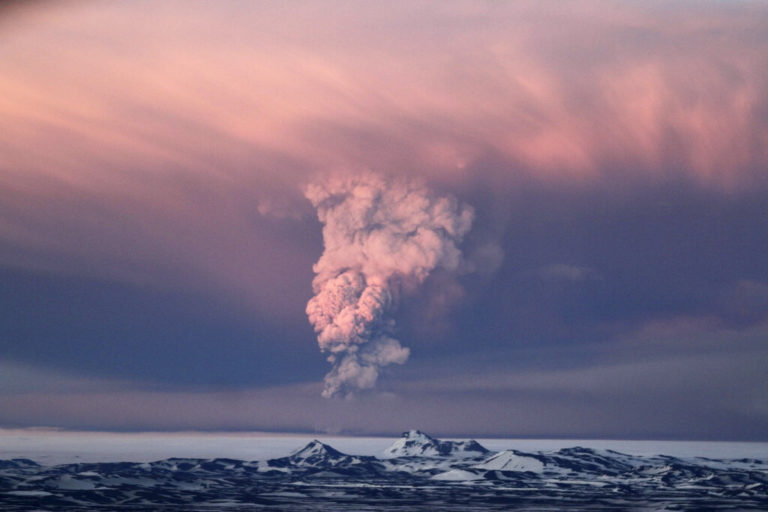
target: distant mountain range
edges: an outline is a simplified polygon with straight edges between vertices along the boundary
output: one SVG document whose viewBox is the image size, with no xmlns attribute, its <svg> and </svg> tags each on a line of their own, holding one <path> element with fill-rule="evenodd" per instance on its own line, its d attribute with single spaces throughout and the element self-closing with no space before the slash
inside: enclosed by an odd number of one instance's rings
<svg viewBox="0 0 768 512">
<path fill-rule="evenodd" d="M 0 509 L 6 511 L 35 510 L 246 510 L 510 510 L 637 510 L 768 510 L 768 462 L 754 459 L 679 458 L 662 455 L 647 457 L 577 447 L 548 452 L 526 453 L 512 449 L 493 453 L 475 441 L 442 441 L 416 430 L 406 432 L 379 457 L 348 455 L 316 440 L 285 457 L 261 461 L 173 458 L 147 463 L 84 463 L 42 466 L 28 459 L 0 460 Z"/>
</svg>

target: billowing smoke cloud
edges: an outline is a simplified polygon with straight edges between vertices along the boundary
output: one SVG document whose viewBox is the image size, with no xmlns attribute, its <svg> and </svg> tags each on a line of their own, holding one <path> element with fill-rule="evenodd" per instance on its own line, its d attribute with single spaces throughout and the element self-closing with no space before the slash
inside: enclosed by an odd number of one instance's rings
<svg viewBox="0 0 768 512">
<path fill-rule="evenodd" d="M 314 296 L 307 304 L 306 312 L 317 333 L 320 349 L 328 354 L 333 368 L 325 377 L 324 397 L 345 396 L 354 391 L 373 387 L 383 366 L 407 361 L 410 351 L 393 337 L 394 321 L 391 317 L 401 293 L 415 290 L 436 267 L 456 270 L 461 261 L 461 253 L 457 245 L 470 229 L 474 213 L 472 208 L 450 196 L 435 194 L 419 182 L 405 179 L 386 179 L 370 172 L 359 175 L 336 175 L 322 183 L 312 184 L 305 189 L 305 195 L 317 209 L 319 219 L 323 224 L 324 252 L 314 267 L 316 276 L 313 282 Z"/>
</svg>

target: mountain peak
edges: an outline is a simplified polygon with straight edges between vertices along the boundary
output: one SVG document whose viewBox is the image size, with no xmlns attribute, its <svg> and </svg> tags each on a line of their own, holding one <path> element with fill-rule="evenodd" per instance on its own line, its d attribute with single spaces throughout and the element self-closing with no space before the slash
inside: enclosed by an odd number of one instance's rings
<svg viewBox="0 0 768 512">
<path fill-rule="evenodd" d="M 489 451 L 473 440 L 467 441 L 442 441 L 434 438 L 425 433 L 418 430 L 410 430 L 403 433 L 401 438 L 394 442 L 384 453 L 387 457 L 422 456 L 447 456 L 472 457 L 484 454 Z"/>
<path fill-rule="evenodd" d="M 403 438 L 411 440 L 436 441 L 436 439 L 423 432 L 419 430 L 408 430 L 410 431 L 403 432 L 401 436 Z"/>
<path fill-rule="evenodd" d="M 335 459 L 347 456 L 330 446 L 316 439 L 314 439 L 304 447 L 293 452 L 289 457 L 293 459 L 324 458 L 328 458 Z"/>
<path fill-rule="evenodd" d="M 303 447 L 291 453 L 289 456 L 275 459 L 268 460 L 265 467 L 274 469 L 277 468 L 337 468 L 362 463 L 366 463 L 374 460 L 374 457 L 368 456 L 354 456 L 341 452 L 330 446 L 316 439 L 314 439 Z"/>
</svg>

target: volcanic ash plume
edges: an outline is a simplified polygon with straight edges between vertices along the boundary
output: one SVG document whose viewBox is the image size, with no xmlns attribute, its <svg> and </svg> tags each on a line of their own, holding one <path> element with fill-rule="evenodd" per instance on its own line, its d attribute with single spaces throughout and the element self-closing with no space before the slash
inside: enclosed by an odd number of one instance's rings
<svg viewBox="0 0 768 512">
<path fill-rule="evenodd" d="M 324 183 L 309 185 L 304 193 L 317 209 L 319 219 L 323 224 L 324 252 L 314 267 L 316 276 L 313 282 L 314 297 L 307 304 L 306 312 L 317 333 L 320 349 L 328 354 L 333 368 L 325 377 L 324 397 L 345 396 L 357 390 L 373 388 L 382 367 L 394 363 L 403 364 L 409 356 L 409 350 L 392 337 L 395 322 L 390 316 L 396 308 L 399 294 L 416 289 L 436 266 L 455 271 L 462 259 L 457 245 L 471 228 L 473 209 L 450 196 L 435 195 L 421 183 L 402 179 L 386 179 L 373 173 L 353 176 L 334 176 Z"/>
</svg>

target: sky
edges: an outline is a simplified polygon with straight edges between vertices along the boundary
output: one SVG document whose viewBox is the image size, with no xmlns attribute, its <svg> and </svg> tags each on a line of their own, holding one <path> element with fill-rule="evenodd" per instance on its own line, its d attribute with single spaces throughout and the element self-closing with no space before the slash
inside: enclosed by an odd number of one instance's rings
<svg viewBox="0 0 768 512">
<path fill-rule="evenodd" d="M 413 428 L 446 436 L 563 437 L 633 439 L 768 440 L 768 73 L 768 5 L 755 1 L 577 1 L 317 2 L 40 0 L 0 4 L 0 427 L 105 430 L 244 430 L 392 435 Z"/>
</svg>

